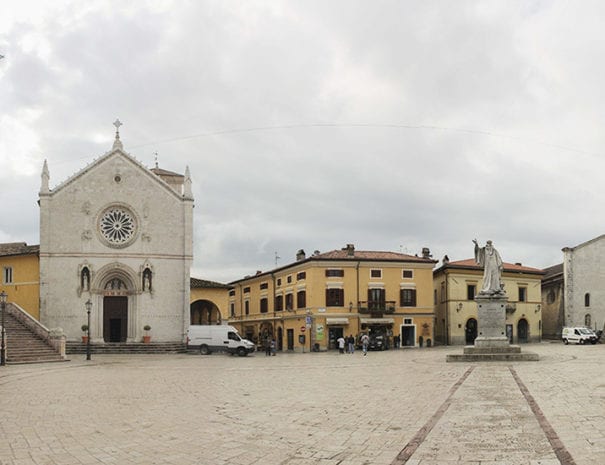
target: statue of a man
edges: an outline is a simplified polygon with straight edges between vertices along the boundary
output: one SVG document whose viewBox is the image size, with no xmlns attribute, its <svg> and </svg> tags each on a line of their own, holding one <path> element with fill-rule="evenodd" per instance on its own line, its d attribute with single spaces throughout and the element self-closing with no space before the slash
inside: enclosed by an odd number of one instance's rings
<svg viewBox="0 0 605 465">
<path fill-rule="evenodd" d="M 475 245 L 474 252 L 476 261 L 484 270 L 483 284 L 480 294 L 500 294 L 504 293 L 502 284 L 501 283 L 501 275 L 503 268 L 503 263 L 498 251 L 494 248 L 491 240 L 488 240 L 485 247 L 479 247 L 476 239 L 472 240 Z"/>
</svg>

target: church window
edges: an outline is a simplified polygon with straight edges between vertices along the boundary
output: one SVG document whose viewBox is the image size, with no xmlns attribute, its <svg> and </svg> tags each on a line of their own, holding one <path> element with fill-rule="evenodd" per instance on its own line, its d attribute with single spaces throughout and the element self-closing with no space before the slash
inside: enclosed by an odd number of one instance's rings
<svg viewBox="0 0 605 465">
<path fill-rule="evenodd" d="M 12 267 L 4 267 L 3 270 L 3 283 L 6 284 L 11 284 L 13 281 L 13 271 Z"/>
<path fill-rule="evenodd" d="M 555 302 L 556 295 L 555 294 L 554 290 L 550 289 L 547 295 L 547 303 L 551 304 Z"/>
<path fill-rule="evenodd" d="M 134 215 L 125 208 L 115 206 L 106 210 L 101 216 L 99 223 L 99 228 L 102 236 L 110 245 L 118 247 L 125 247 L 133 239 L 136 231 L 136 221 Z"/>
<path fill-rule="evenodd" d="M 589 307 L 590 305 L 590 293 L 586 293 L 584 297 L 584 303 L 585 307 Z"/>
<path fill-rule="evenodd" d="M 592 324 L 591 320 L 591 316 L 590 314 L 586 314 L 584 320 L 585 320 L 584 323 L 586 327 L 590 328 Z"/>
</svg>

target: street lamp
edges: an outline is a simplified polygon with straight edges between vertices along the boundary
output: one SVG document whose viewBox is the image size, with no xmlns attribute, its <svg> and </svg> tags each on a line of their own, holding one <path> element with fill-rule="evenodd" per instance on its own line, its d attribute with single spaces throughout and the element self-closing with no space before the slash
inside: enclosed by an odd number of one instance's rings
<svg viewBox="0 0 605 465">
<path fill-rule="evenodd" d="M 0 345 L 1 343 L 0 354 L 0 366 L 5 366 L 6 364 L 5 336 L 5 309 L 6 305 L 7 295 L 3 290 L 0 294 L 1 319 L 1 340 Z"/>
<path fill-rule="evenodd" d="M 85 304 L 87 315 L 87 335 L 86 356 L 86 360 L 91 360 L 90 341 L 90 317 L 91 313 L 92 303 L 90 299 L 89 298 Z"/>
</svg>

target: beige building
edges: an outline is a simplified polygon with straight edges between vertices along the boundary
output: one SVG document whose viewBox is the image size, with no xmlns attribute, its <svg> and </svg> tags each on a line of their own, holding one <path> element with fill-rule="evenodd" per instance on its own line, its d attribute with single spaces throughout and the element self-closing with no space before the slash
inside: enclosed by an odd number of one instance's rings
<svg viewBox="0 0 605 465">
<path fill-rule="evenodd" d="M 301 249 L 293 263 L 232 282 L 229 297 L 229 324 L 235 326 L 243 336 L 262 346 L 267 337 L 275 338 L 277 349 L 294 351 L 334 349 L 337 338 L 368 333 L 373 340 L 380 340 L 392 347 L 398 338 L 402 346 L 419 346 L 432 344 L 433 338 L 432 269 L 437 261 L 431 260 L 429 249 L 424 249 L 421 257 L 392 252 L 359 251 L 350 243 L 345 248 L 325 253 L 316 252 L 308 258 Z"/>
<path fill-rule="evenodd" d="M 229 285 L 207 280 L 195 278 L 191 278 L 190 283 L 190 325 L 211 325 L 226 324 L 228 316 L 229 300 L 229 291 L 231 288 Z"/>
<path fill-rule="evenodd" d="M 39 245 L 28 245 L 24 242 L 18 242 L 16 243 L 6 243 L 0 244 L 0 269 L 2 273 L 2 279 L 0 283 L 0 292 L 5 292 L 7 296 L 7 301 L 16 304 L 24 310 L 35 319 L 39 319 Z"/>
<path fill-rule="evenodd" d="M 438 343 L 449 345 L 472 345 L 478 334 L 477 313 L 477 305 L 474 299 L 482 287 L 483 271 L 474 259 L 450 262 L 446 257 L 441 266 L 433 272 L 434 288 L 434 301 L 436 317 L 435 328 L 435 338 Z M 505 262 L 502 277 L 504 289 L 509 300 L 506 309 L 506 330 L 510 343 L 538 342 L 542 337 L 541 279 L 544 272 L 538 269 Z"/>
</svg>

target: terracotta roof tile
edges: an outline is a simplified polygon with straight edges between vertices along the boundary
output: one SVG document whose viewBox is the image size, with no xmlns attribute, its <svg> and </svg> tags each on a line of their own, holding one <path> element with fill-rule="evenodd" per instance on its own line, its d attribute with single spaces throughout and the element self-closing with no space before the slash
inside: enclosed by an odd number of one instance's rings
<svg viewBox="0 0 605 465">
<path fill-rule="evenodd" d="M 39 253 L 39 245 L 33 245 L 29 246 L 24 242 L 16 242 L 14 243 L 0 243 L 0 256 L 5 256 L 26 255 L 35 254 Z"/>
<path fill-rule="evenodd" d="M 396 261 L 421 262 L 426 263 L 437 262 L 430 258 L 426 258 L 399 253 L 386 251 L 365 251 L 355 250 L 351 256 L 348 250 L 333 250 L 333 251 L 322 253 L 308 257 L 309 259 L 326 260 L 373 260 Z"/>
<path fill-rule="evenodd" d="M 191 277 L 190 280 L 190 287 L 193 288 L 230 288 L 230 286 L 228 285 L 212 281 L 195 278 Z"/>
</svg>

